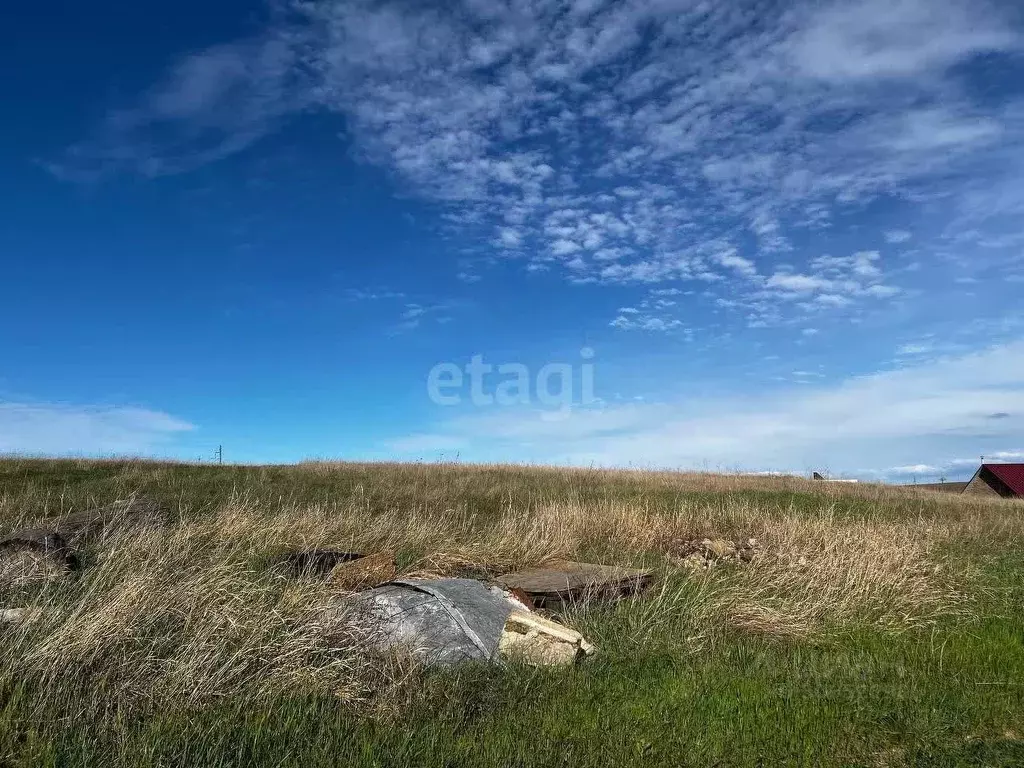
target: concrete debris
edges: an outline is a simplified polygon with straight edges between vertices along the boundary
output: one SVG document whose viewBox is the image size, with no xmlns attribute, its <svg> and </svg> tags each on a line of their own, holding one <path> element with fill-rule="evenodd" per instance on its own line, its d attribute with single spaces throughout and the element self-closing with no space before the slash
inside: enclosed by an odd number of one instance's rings
<svg viewBox="0 0 1024 768">
<path fill-rule="evenodd" d="M 617 599 L 639 593 L 649 585 L 654 575 L 651 571 L 561 560 L 548 562 L 542 566 L 502 576 L 497 581 L 508 589 L 527 596 L 533 607 L 559 611 L 567 605 L 589 599 Z"/>
<path fill-rule="evenodd" d="M 596 649 L 578 632 L 537 614 L 524 610 L 513 610 L 507 620 L 499 642 L 499 650 L 503 656 L 521 661 L 536 666 L 567 666 L 578 662 L 595 653 Z"/>
<path fill-rule="evenodd" d="M 750 562 L 756 555 L 760 548 L 759 540 L 752 538 L 740 541 L 717 538 L 705 538 L 703 539 L 674 542 L 670 547 L 670 557 L 678 564 L 696 570 L 704 570 L 723 562 Z"/>
<path fill-rule="evenodd" d="M 427 666 L 448 665 L 475 660 L 495 663 L 505 657 L 516 658 L 537 665 L 569 664 L 595 651 L 578 633 L 561 625 L 534 615 L 507 591 L 469 578 L 396 580 L 356 595 L 357 606 L 368 623 L 371 642 L 383 650 L 402 649 Z"/>
</svg>

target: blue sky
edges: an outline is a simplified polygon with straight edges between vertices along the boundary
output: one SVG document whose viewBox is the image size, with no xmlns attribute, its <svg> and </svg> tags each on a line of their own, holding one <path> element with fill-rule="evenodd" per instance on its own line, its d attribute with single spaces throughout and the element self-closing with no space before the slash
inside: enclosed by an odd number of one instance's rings
<svg viewBox="0 0 1024 768">
<path fill-rule="evenodd" d="M 832 473 L 892 480 L 966 476 L 979 456 L 1024 459 L 1024 10 L 1013 3 L 913 0 L 706 3 L 695 0 L 372 2 L 366 0 L 204 4 L 188 1 L 156 7 L 110 1 L 47 9 L 19 3 L 4 9 L 0 33 L 0 97 L 7 108 L 1 133 L 0 452 L 207 457 L 221 443 L 229 461 L 266 462 L 318 457 L 476 460 Z M 430 371 L 440 363 L 464 368 L 475 355 L 497 369 L 476 383 L 484 395 L 522 374 L 514 397 L 484 403 L 464 376 L 457 405 L 440 405 L 429 396 Z M 585 365 L 592 365 L 593 397 L 582 391 Z"/>
</svg>

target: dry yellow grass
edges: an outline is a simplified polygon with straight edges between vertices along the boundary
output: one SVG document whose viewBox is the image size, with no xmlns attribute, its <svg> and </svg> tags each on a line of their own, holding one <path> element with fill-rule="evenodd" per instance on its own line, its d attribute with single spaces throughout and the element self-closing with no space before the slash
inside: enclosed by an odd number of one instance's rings
<svg viewBox="0 0 1024 768">
<path fill-rule="evenodd" d="M 623 604 L 632 643 L 673 636 L 680 647 L 697 648 L 717 633 L 742 630 L 805 639 L 864 623 L 895 632 L 921 626 L 943 615 L 969 611 L 952 574 L 942 568 L 942 549 L 958 537 L 1020 536 L 1021 506 L 874 486 L 813 484 L 802 480 L 671 473 L 446 466 L 350 465 L 310 462 L 289 470 L 315 479 L 346 471 L 360 476 L 344 495 L 316 502 L 268 497 L 237 488 L 228 500 L 208 508 L 182 499 L 178 524 L 119 532 L 117 524 L 90 546 L 91 565 L 73 585 L 58 581 L 34 590 L 10 580 L 2 586 L 6 608 L 21 595 L 41 610 L 41 618 L 13 632 L 0 651 L 0 671 L 9 678 L 31 676 L 63 696 L 82 696 L 81 707 L 114 708 L 137 702 L 190 705 L 224 696 L 262 696 L 281 691 L 319 691 L 358 703 L 400 687 L 411 673 L 407 664 L 368 652 L 360 626 L 343 612 L 327 610 L 344 592 L 329 582 L 289 580 L 266 565 L 272 555 L 285 549 L 319 547 L 372 552 L 391 548 L 402 553 L 405 575 L 494 574 L 560 557 L 587 557 L 658 570 L 660 582 L 649 594 Z M 760 540 L 758 555 L 749 564 L 721 565 L 700 574 L 681 568 L 671 556 L 679 542 L 707 535 Z M 0 497 L 0 518 L 11 529 L 31 518 L 23 510 L 34 507 L 52 515 L 71 508 L 65 499 L 29 491 Z M 127 490 L 168 477 L 168 467 L 135 463 L 122 467 L 117 481 Z M 473 495 L 495 500 L 497 510 L 484 514 L 465 501 Z M 572 610 L 571 620 L 588 627 L 590 605 Z M 836 504 L 854 499 L 860 506 L 839 514 Z M 611 490 L 597 495 L 584 491 L 597 485 Z"/>
</svg>

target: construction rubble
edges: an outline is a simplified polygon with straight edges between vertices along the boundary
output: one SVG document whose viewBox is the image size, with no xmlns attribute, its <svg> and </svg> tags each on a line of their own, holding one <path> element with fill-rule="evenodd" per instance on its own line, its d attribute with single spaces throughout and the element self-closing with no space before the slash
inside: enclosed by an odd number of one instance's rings
<svg viewBox="0 0 1024 768">
<path fill-rule="evenodd" d="M 695 570 L 706 570 L 718 564 L 727 562 L 740 563 L 747 563 L 754 559 L 761 547 L 757 539 L 751 538 L 742 541 L 717 538 L 698 539 L 672 542 L 669 548 L 670 559 L 677 564 Z"/>
<path fill-rule="evenodd" d="M 466 578 L 399 578 L 395 551 L 382 551 L 371 554 L 327 549 L 306 549 L 279 554 L 271 563 L 272 569 L 285 578 L 322 579 L 340 591 L 330 610 L 361 614 L 372 645 L 381 650 L 402 650 L 426 665 L 449 665 L 472 660 L 487 662 L 515 660 L 538 666 L 572 665 L 594 654 L 596 649 L 578 632 L 554 619 L 567 609 L 590 600 L 615 600 L 639 594 L 654 578 L 651 571 L 555 559 L 537 567 L 500 576 L 492 582 Z M 137 524 L 166 520 L 164 509 L 151 500 L 134 498 L 46 521 L 38 527 L 23 529 L 0 540 L 0 581 L 9 584 L 24 584 L 71 575 L 83 567 L 85 546 L 93 539 L 117 534 Z M 704 558 L 742 557 L 753 547 L 726 546 L 707 540 L 684 556 Z M 36 608 L 0 608 L 0 625 L 26 625 L 39 616 Z"/>
<path fill-rule="evenodd" d="M 286 554 L 277 561 L 288 565 L 293 575 L 317 575 L 346 590 L 362 590 L 337 601 L 343 611 L 355 607 L 370 630 L 372 644 L 382 650 L 403 650 L 426 665 L 448 665 L 471 660 L 494 662 L 509 658 L 539 666 L 571 665 L 593 654 L 596 650 L 580 633 L 536 611 L 558 611 L 590 599 L 610 600 L 636 595 L 650 584 L 653 572 L 561 560 L 550 561 L 543 566 L 498 577 L 493 585 L 467 578 L 396 579 L 395 552 L 387 551 L 369 555 L 319 550 Z"/>
<path fill-rule="evenodd" d="M 580 633 L 536 611 L 560 610 L 588 599 L 616 599 L 637 594 L 649 584 L 654 574 L 648 571 L 567 561 L 551 561 L 544 566 L 499 577 L 494 584 L 463 578 L 395 579 L 393 553 L 380 553 L 337 565 L 330 575 L 331 582 L 351 587 L 375 575 L 393 579 L 357 593 L 353 598 L 372 628 L 372 642 L 380 649 L 403 649 L 426 665 L 446 665 L 468 660 L 495 661 L 511 659 L 538 666 L 561 666 L 580 662 L 596 650 Z"/>
</svg>

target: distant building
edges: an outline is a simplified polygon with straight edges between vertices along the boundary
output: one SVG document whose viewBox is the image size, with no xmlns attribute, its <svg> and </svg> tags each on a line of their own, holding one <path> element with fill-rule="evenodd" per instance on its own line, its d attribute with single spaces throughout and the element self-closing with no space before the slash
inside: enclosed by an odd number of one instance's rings
<svg viewBox="0 0 1024 768">
<path fill-rule="evenodd" d="M 1024 464 L 982 464 L 962 492 L 966 494 L 989 496 L 998 496 L 1006 498 L 1024 498 Z"/>
<path fill-rule="evenodd" d="M 857 483 L 860 481 L 856 479 L 843 479 L 829 478 L 816 471 L 814 471 L 812 475 L 812 480 L 835 483 Z"/>
</svg>

